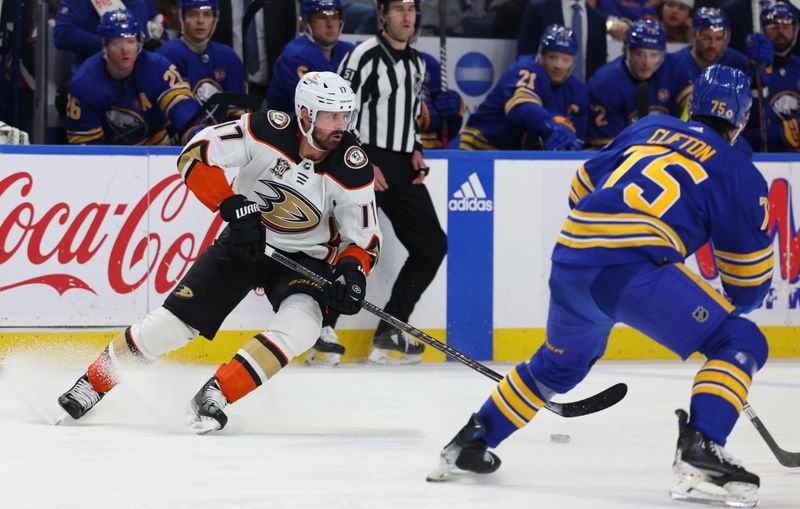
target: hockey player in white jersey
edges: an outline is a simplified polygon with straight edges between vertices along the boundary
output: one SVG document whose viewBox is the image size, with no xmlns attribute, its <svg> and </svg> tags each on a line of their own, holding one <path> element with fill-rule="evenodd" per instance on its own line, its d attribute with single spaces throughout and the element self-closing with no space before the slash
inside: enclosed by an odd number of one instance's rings
<svg viewBox="0 0 800 509">
<path fill-rule="evenodd" d="M 178 168 L 190 190 L 212 211 L 218 210 L 229 225 L 200 257 L 163 304 L 114 339 L 70 390 L 59 398 L 59 403 L 72 418 L 79 419 L 119 382 L 120 372 L 129 366 L 152 363 L 160 355 L 181 347 L 199 334 L 212 340 L 224 319 L 253 288 L 262 286 L 276 313 L 269 327 L 244 343 L 230 362 L 221 365 L 190 402 L 190 423 L 199 434 L 224 428 L 227 421 L 224 409 L 271 378 L 292 359 L 313 346 L 328 308 L 347 314 L 356 314 L 365 295 L 366 277 L 377 261 L 381 240 L 375 208 L 373 167 L 350 129 L 357 114 L 354 94 L 345 80 L 332 72 L 311 72 L 300 79 L 295 92 L 295 118 L 283 112 L 271 111 L 247 114 L 236 120 L 204 129 L 194 137 L 179 156 Z M 335 282 L 328 290 L 263 255 L 265 243 Z M 240 168 L 231 187 L 224 173 L 228 168 Z"/>
</svg>

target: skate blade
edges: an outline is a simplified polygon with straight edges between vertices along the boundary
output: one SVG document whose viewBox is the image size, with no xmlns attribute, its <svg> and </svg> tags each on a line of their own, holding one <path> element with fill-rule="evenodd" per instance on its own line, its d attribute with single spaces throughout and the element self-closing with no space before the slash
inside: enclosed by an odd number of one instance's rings
<svg viewBox="0 0 800 509">
<path fill-rule="evenodd" d="M 408 354 L 394 350 L 389 350 L 374 348 L 373 349 L 368 358 L 368 363 L 383 365 L 410 365 L 419 364 L 421 361 L 421 354 L 414 355 Z"/>
<path fill-rule="evenodd" d="M 340 362 L 341 358 L 341 354 L 327 352 L 320 352 L 312 348 L 306 355 L 306 359 L 305 360 L 306 364 L 314 366 L 331 366 L 329 367 L 337 366 Z"/>
<path fill-rule="evenodd" d="M 683 482 L 679 482 L 670 492 L 671 498 L 682 501 L 721 507 L 742 508 L 749 508 L 756 507 L 759 503 L 757 496 L 757 488 L 752 485 L 739 483 L 728 483 L 723 487 L 704 481 L 697 482 L 696 478 L 692 479 L 688 475 Z"/>
<path fill-rule="evenodd" d="M 427 475 L 426 480 L 428 482 L 437 483 L 446 481 L 451 473 L 454 471 L 454 468 L 443 460 L 442 460 L 438 466 L 432 471 Z"/>
<path fill-rule="evenodd" d="M 54 422 L 54 425 L 57 426 L 61 425 L 70 415 L 65 411 L 64 411 L 59 415 L 57 416 Z"/>
</svg>

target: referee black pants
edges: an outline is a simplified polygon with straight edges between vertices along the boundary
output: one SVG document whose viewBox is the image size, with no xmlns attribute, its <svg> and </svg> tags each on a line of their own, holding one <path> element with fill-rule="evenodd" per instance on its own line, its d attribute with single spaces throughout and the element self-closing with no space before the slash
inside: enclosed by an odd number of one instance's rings
<svg viewBox="0 0 800 509">
<path fill-rule="evenodd" d="M 364 148 L 372 162 L 379 166 L 388 184 L 387 191 L 376 192 L 377 205 L 382 208 L 392 225 L 396 235 L 409 254 L 394 284 L 389 302 L 385 306 L 386 311 L 403 321 L 407 322 L 421 296 L 433 280 L 447 252 L 447 238 L 439 223 L 428 189 L 424 184 L 416 185 L 411 183 L 418 173 L 412 166 L 410 153 L 393 152 L 365 144 Z"/>
</svg>

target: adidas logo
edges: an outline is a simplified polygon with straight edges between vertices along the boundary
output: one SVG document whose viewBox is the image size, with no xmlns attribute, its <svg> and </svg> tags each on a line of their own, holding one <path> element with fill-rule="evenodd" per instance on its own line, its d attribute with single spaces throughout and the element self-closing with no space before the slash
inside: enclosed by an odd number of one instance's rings
<svg viewBox="0 0 800 509">
<path fill-rule="evenodd" d="M 476 172 L 473 172 L 461 186 L 460 189 L 455 191 L 448 203 L 449 210 L 454 211 L 484 211 L 488 212 L 493 210 L 493 201 L 488 198 Z"/>
</svg>

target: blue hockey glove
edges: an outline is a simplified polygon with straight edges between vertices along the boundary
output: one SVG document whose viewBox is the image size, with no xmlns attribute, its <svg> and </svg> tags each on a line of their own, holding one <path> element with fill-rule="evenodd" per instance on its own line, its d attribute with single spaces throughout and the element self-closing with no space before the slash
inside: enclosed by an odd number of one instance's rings
<svg viewBox="0 0 800 509">
<path fill-rule="evenodd" d="M 441 117 L 432 100 L 426 97 L 423 102 L 421 112 L 419 124 L 422 131 L 435 131 L 441 123 Z"/>
<path fill-rule="evenodd" d="M 448 90 L 440 93 L 434 98 L 434 105 L 439 114 L 443 117 L 447 118 L 459 116 L 463 116 L 463 102 L 461 97 L 455 90 Z"/>
<path fill-rule="evenodd" d="M 577 150 L 581 148 L 574 131 L 567 126 L 561 123 L 553 123 L 552 130 L 546 142 L 546 150 Z"/>
<path fill-rule="evenodd" d="M 331 274 L 332 284 L 328 289 L 327 296 L 327 305 L 333 310 L 346 315 L 357 314 L 365 297 L 366 287 L 366 277 L 360 264 L 356 258 L 347 255 L 337 263 Z"/>
<path fill-rule="evenodd" d="M 769 39 L 764 35 L 759 33 L 749 34 L 747 38 L 746 55 L 749 61 L 761 65 L 766 68 L 773 66 L 774 54 L 773 46 Z"/>
</svg>

